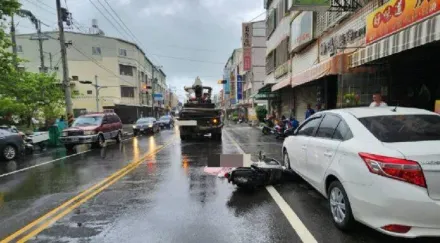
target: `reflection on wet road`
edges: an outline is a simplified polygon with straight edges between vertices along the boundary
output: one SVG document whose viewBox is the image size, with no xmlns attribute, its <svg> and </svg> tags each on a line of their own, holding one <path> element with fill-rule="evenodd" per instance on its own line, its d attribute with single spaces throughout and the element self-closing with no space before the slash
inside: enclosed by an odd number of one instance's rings
<svg viewBox="0 0 440 243">
<path fill-rule="evenodd" d="M 110 144 L 105 148 L 63 158 L 63 150 L 48 152 L 43 159 L 34 158 L 33 166 L 59 158 L 59 160 L 0 177 L 0 239 L 7 237 L 30 223 L 85 191 L 91 190 L 78 200 L 56 212 L 47 219 L 13 236 L 12 243 L 24 237 L 32 242 L 234 242 L 302 242 L 277 204 L 265 189 L 251 193 L 238 190 L 224 180 L 204 173 L 203 168 L 207 163 L 208 155 L 240 153 L 241 149 L 247 153 L 256 154 L 263 149 L 268 155 L 280 159 L 281 142 L 269 137 L 263 137 L 258 129 L 243 127 L 229 127 L 221 143 L 206 139 L 195 141 L 180 141 L 174 130 L 165 130 L 154 136 L 137 137 L 120 144 Z M 327 205 L 321 196 L 303 182 L 296 181 L 276 188 L 318 242 L 374 242 L 391 239 L 362 226 L 353 234 L 344 234 L 335 229 L 330 220 Z M 1 166 L 3 173 L 10 173 L 26 166 L 15 162 L 17 164 L 6 163 Z"/>
</svg>

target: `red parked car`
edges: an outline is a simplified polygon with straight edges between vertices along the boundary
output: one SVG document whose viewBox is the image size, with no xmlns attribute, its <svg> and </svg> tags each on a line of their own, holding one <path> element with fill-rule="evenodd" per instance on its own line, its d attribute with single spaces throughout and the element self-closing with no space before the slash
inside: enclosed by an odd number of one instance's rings
<svg viewBox="0 0 440 243">
<path fill-rule="evenodd" d="M 122 123 L 118 115 L 111 110 L 106 110 L 101 113 L 90 113 L 77 117 L 71 127 L 63 130 L 60 140 L 69 151 L 76 145 L 81 144 L 92 144 L 92 146 L 100 148 L 104 147 L 106 139 L 115 139 L 119 143 L 122 139 Z"/>
</svg>

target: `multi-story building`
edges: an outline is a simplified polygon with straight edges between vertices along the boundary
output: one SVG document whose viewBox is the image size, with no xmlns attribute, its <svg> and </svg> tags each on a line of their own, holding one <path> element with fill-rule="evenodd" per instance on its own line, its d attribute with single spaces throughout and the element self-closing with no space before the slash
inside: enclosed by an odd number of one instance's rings
<svg viewBox="0 0 440 243">
<path fill-rule="evenodd" d="M 440 28 L 438 28 L 440 8 L 437 4 L 426 1 L 406 5 L 402 8 L 402 0 L 383 1 L 379 0 L 348 1 L 341 5 L 341 0 L 331 0 L 326 7 L 329 11 L 314 12 L 317 4 L 297 6 L 295 1 L 281 0 L 265 0 L 265 6 L 267 13 L 267 58 L 265 86 L 260 91 L 270 87 L 273 97 L 279 97 L 272 101 L 270 107 L 280 115 L 295 115 L 300 121 L 304 119 L 307 105 L 314 107 L 319 104 L 325 109 L 369 104 L 373 93 L 380 91 L 389 105 L 405 105 L 440 111 L 440 89 L 437 81 L 436 60 L 438 48 L 430 48 L 437 45 L 440 39 Z M 383 21 L 384 12 L 391 8 L 396 9 L 390 17 L 394 21 Z"/>
<path fill-rule="evenodd" d="M 223 85 L 223 89 L 225 92 L 225 109 L 235 109 L 237 104 L 237 75 L 243 75 L 242 48 L 234 49 L 226 64 L 224 68 L 224 78 L 227 82 Z"/>
<path fill-rule="evenodd" d="M 314 12 L 316 5 L 302 4 L 299 9 L 294 1 L 284 0 L 265 0 L 264 4 L 267 11 L 266 30 L 267 45 L 265 86 L 259 91 L 271 92 L 270 109 L 280 116 L 295 116 L 300 120 L 304 119 L 306 107 L 309 103 L 313 109 L 318 103 L 327 109 L 336 107 L 337 91 L 337 76 L 344 68 L 341 64 L 339 67 L 336 63 L 342 63 L 344 59 L 339 56 L 334 57 L 327 52 L 328 37 L 332 32 L 336 31 L 347 18 L 359 18 L 355 13 L 360 7 L 359 2 L 363 4 L 369 1 L 357 1 L 356 4 L 349 2 L 343 7 L 337 4 L 340 0 L 330 0 L 327 7 L 333 11 L 322 11 Z M 362 25 L 352 29 L 350 40 L 346 39 L 351 44 L 357 42 L 362 34 Z"/>
<path fill-rule="evenodd" d="M 157 81 L 153 86 L 154 92 L 163 94 L 166 88 L 166 76 L 162 70 L 155 67 L 152 61 L 148 59 L 140 47 L 133 43 L 120 39 L 97 34 L 87 34 L 72 32 L 66 32 L 65 37 L 67 44 L 67 54 L 69 77 L 73 78 L 71 82 L 74 112 L 76 116 L 83 110 L 96 111 L 96 91 L 93 85 L 80 83 L 80 81 L 90 81 L 104 87 L 99 90 L 99 109 L 106 108 L 114 108 L 116 112 L 121 112 L 120 116 L 124 122 L 148 115 L 151 111 L 152 99 L 151 90 L 145 88 L 152 85 L 152 74 Z M 38 43 L 35 39 L 36 34 L 23 34 L 16 36 L 19 57 L 29 61 L 24 63 L 22 68 L 34 72 L 39 72 L 41 67 Z M 61 63 L 60 46 L 58 39 L 58 32 L 47 32 L 42 34 L 47 38 L 43 42 L 44 58 L 46 69 L 50 72 L 54 72 L 61 81 L 63 72 Z"/>
<path fill-rule="evenodd" d="M 291 70 L 291 58 L 289 54 L 289 47 L 290 25 L 295 13 L 289 11 L 288 5 L 289 1 L 285 0 L 265 0 L 266 16 L 266 60 L 264 86 L 259 89 L 259 94 L 267 99 L 269 104 L 269 111 L 277 113 L 278 116 L 285 115 L 290 115 L 290 111 L 288 106 L 282 106 L 280 102 L 289 103 L 293 94 L 287 90 L 279 90 L 285 85 L 290 84 Z"/>
<path fill-rule="evenodd" d="M 242 44 L 244 59 L 250 60 L 250 63 L 243 62 L 243 86 L 237 89 L 240 93 L 240 88 L 243 88 L 241 99 L 239 102 L 244 107 L 250 107 L 254 104 L 267 105 L 267 97 L 261 94 L 258 94 L 259 89 L 264 86 L 265 77 L 266 53 L 266 30 L 265 21 L 255 21 L 257 22 L 243 23 L 243 34 L 242 38 L 243 42 Z M 248 52 L 245 51 L 247 47 L 244 45 L 248 45 Z M 251 43 L 244 43 L 248 41 Z"/>
</svg>

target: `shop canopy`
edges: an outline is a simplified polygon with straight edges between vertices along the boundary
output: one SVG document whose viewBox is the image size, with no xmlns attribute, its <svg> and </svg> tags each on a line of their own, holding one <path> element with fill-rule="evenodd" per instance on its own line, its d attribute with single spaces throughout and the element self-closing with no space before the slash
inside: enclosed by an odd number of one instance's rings
<svg viewBox="0 0 440 243">
<path fill-rule="evenodd" d="M 357 51 L 350 55 L 348 59 L 348 64 L 350 68 L 357 67 L 367 63 L 370 63 L 376 60 L 402 52 L 406 50 L 414 48 L 440 40 L 440 37 L 438 29 L 438 24 L 432 24 L 440 22 L 440 15 L 438 15 L 427 19 L 401 31 L 384 38 Z"/>
<path fill-rule="evenodd" d="M 290 73 L 287 73 L 279 82 L 272 86 L 272 91 L 276 91 L 290 85 L 291 83 L 291 77 Z"/>
<path fill-rule="evenodd" d="M 347 55 L 343 53 L 334 56 L 322 62 L 311 67 L 296 75 L 292 76 L 291 81 L 291 86 L 293 87 L 301 85 L 311 81 L 316 80 L 323 77 L 331 75 L 335 75 L 347 72 Z"/>
<path fill-rule="evenodd" d="M 278 92 L 272 92 L 272 86 L 275 84 L 266 84 L 266 85 L 259 89 L 258 93 L 256 93 L 250 96 L 250 98 L 257 100 L 268 100 L 275 99 L 279 97 Z"/>
</svg>

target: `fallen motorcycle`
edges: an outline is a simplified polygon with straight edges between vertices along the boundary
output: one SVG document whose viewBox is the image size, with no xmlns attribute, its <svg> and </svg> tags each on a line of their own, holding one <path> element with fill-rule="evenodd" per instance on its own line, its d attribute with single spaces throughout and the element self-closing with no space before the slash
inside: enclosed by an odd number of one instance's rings
<svg viewBox="0 0 440 243">
<path fill-rule="evenodd" d="M 234 169 L 229 172 L 225 173 L 225 178 L 227 178 L 229 183 L 232 183 L 240 188 L 249 189 L 254 189 L 265 186 L 277 184 L 283 180 L 286 169 L 280 162 L 272 158 L 267 158 L 260 151 L 259 156 L 259 161 L 254 163 L 249 167 L 239 167 Z"/>
</svg>

